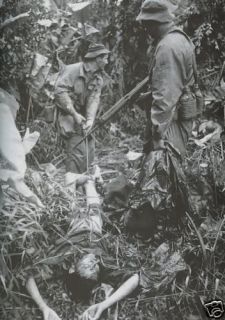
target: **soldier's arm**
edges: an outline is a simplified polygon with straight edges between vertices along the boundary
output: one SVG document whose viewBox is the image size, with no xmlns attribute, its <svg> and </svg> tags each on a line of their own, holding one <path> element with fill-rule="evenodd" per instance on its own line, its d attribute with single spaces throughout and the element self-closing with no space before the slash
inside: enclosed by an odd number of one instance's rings
<svg viewBox="0 0 225 320">
<path fill-rule="evenodd" d="M 92 128 L 96 116 L 100 101 L 101 92 L 103 84 L 103 79 L 100 77 L 99 77 L 92 82 L 88 87 L 88 89 L 90 92 L 86 102 L 86 126 L 83 128 L 88 131 Z"/>
<path fill-rule="evenodd" d="M 68 92 L 63 91 L 65 92 L 60 92 L 56 93 L 55 97 L 57 105 L 57 106 L 65 112 L 73 117 L 75 122 L 79 124 L 80 124 L 85 121 L 85 119 L 81 114 L 76 111 L 73 105 L 72 99 L 70 97 L 68 93 Z"/>
<path fill-rule="evenodd" d="M 152 78 L 152 98 L 151 117 L 153 134 L 153 138 L 157 141 L 163 140 L 166 132 L 170 124 L 173 119 L 176 105 L 182 93 L 183 85 L 182 63 L 184 62 L 179 51 L 171 45 L 168 45 L 164 43 L 158 49 L 156 53 L 156 63 L 153 69 Z"/>
<path fill-rule="evenodd" d="M 101 91 L 98 90 L 98 92 L 96 92 L 90 96 L 87 102 L 86 111 L 86 116 L 87 120 L 90 119 L 94 120 L 96 116 L 97 111 L 99 106 Z"/>
<path fill-rule="evenodd" d="M 67 65 L 59 75 L 55 85 L 55 97 L 56 105 L 66 113 L 69 115 L 71 115 L 76 123 L 80 124 L 85 121 L 85 118 L 79 113 L 75 110 L 73 101 L 72 100 L 69 94 L 69 92 L 74 89 L 72 89 L 74 83 L 73 74 L 76 73 L 76 67 L 74 70 L 74 68 L 76 64 L 72 65 Z"/>
<path fill-rule="evenodd" d="M 67 79 L 70 79 L 70 72 L 71 74 L 70 66 L 66 66 L 58 75 L 55 85 L 54 91 L 55 95 L 55 101 L 58 107 L 61 109 L 65 112 L 72 115 L 74 107 L 73 106 L 73 102 L 69 95 L 69 89 L 72 85 L 72 82 Z"/>
</svg>

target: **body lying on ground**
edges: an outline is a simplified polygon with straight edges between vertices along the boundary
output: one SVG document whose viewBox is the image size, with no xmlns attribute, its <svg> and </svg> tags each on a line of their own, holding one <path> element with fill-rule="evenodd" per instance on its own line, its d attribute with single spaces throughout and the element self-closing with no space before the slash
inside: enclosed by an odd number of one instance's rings
<svg viewBox="0 0 225 320">
<path fill-rule="evenodd" d="M 52 267 L 58 267 L 63 264 L 67 267 L 67 272 L 63 272 L 64 279 L 68 293 L 73 301 L 78 302 L 82 301 L 86 303 L 89 301 L 93 289 L 103 283 L 109 284 L 113 288 L 112 291 L 116 290 L 111 296 L 101 303 L 88 308 L 81 317 L 83 319 L 98 319 L 103 311 L 110 306 L 132 292 L 139 287 L 150 292 L 151 294 L 163 292 L 173 280 L 179 271 L 186 271 L 186 265 L 178 249 L 170 253 L 170 244 L 164 243 L 153 253 L 151 262 L 132 271 L 117 266 L 116 261 L 113 261 L 112 252 L 109 253 L 108 245 L 103 233 L 103 227 L 102 214 L 99 197 L 95 189 L 95 184 L 93 180 L 84 179 L 83 175 L 79 176 L 81 181 L 85 183 L 88 208 L 82 212 L 76 212 L 70 226 L 69 230 L 64 239 L 60 238 L 54 245 L 50 247 L 48 257 L 44 262 L 40 261 L 40 265 L 45 262 L 50 267 L 52 262 Z M 42 312 L 44 320 L 59 320 L 60 318 L 53 309 L 48 306 L 42 297 L 40 293 L 35 280 L 39 275 L 32 274 L 28 278 L 26 286 L 29 293 Z"/>
<path fill-rule="evenodd" d="M 128 296 L 137 289 L 141 289 L 148 293 L 152 295 L 157 295 L 161 294 L 165 291 L 175 278 L 179 272 L 185 272 L 187 268 L 186 264 L 183 259 L 178 249 L 171 253 L 171 249 L 169 243 L 163 243 L 153 252 L 152 256 L 151 263 L 143 266 L 140 268 L 139 272 L 135 273 L 128 278 L 113 294 L 101 302 L 91 306 L 85 311 L 81 317 L 82 320 L 95 320 L 99 319 L 104 311 L 109 308 L 116 303 Z"/>
<path fill-rule="evenodd" d="M 49 266 L 61 268 L 63 264 L 67 267 L 67 271 L 63 273 L 63 279 L 71 299 L 77 302 L 81 301 L 86 302 L 90 299 L 91 293 L 94 287 L 101 283 L 107 283 L 117 287 L 123 282 L 125 278 L 129 277 L 129 273 L 121 269 L 115 268 L 115 262 L 113 263 L 111 258 L 108 253 L 107 243 L 103 234 L 102 223 L 103 225 L 100 200 L 95 188 L 95 181 L 86 179 L 84 175 L 76 175 L 81 182 L 85 183 L 84 187 L 86 191 L 87 202 L 87 206 L 84 210 L 76 211 L 70 225 L 69 230 L 63 239 L 61 238 L 56 241 L 56 243 L 49 248 L 48 257 L 44 261 L 40 260 L 39 267 L 43 262 Z M 42 312 L 45 320 L 59 320 L 60 318 L 45 302 L 40 293 L 36 283 L 36 278 L 40 279 L 40 275 L 34 273 L 29 276 L 26 284 L 27 290 Z M 37 260 L 34 265 L 38 265 Z"/>
</svg>

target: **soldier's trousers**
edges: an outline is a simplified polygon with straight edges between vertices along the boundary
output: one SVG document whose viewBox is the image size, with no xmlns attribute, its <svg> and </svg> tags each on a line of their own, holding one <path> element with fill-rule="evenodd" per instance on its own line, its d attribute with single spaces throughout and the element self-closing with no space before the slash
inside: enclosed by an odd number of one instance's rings
<svg viewBox="0 0 225 320">
<path fill-rule="evenodd" d="M 78 173 L 82 173 L 86 172 L 88 168 L 92 163 L 94 159 L 95 149 L 95 141 L 93 136 L 88 137 L 85 141 L 81 142 L 76 148 L 77 143 L 84 137 L 82 135 L 75 133 L 70 136 L 71 137 L 65 139 L 66 149 L 66 171 L 69 172 Z"/>
</svg>

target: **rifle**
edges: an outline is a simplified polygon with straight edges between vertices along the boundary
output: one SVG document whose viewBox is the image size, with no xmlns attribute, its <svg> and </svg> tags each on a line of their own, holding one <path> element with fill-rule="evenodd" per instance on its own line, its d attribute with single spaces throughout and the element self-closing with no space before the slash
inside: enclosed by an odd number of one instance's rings
<svg viewBox="0 0 225 320">
<path fill-rule="evenodd" d="M 136 85 L 136 87 L 134 88 L 124 96 L 118 101 L 107 111 L 99 118 L 97 124 L 90 130 L 88 134 L 87 134 L 78 142 L 74 148 L 75 148 L 79 145 L 84 141 L 99 128 L 105 124 L 113 115 L 117 112 L 129 101 L 134 97 L 134 95 L 138 93 L 147 83 L 149 79 L 148 75 L 146 78 Z"/>
</svg>

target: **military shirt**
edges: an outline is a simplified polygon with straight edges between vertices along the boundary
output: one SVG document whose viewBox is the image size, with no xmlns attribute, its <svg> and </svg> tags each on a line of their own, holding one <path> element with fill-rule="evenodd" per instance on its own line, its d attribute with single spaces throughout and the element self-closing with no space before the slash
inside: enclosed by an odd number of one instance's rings
<svg viewBox="0 0 225 320">
<path fill-rule="evenodd" d="M 194 80 L 193 71 L 193 56 L 194 46 L 187 36 L 179 29 L 174 26 L 157 42 L 155 53 L 153 60 L 153 65 L 152 72 L 150 76 L 150 83 L 152 94 L 152 104 L 150 114 L 153 138 L 158 139 L 165 139 L 167 135 L 168 130 L 176 112 L 177 104 L 182 93 L 184 86 L 193 84 Z"/>
<path fill-rule="evenodd" d="M 55 91 L 56 105 L 60 108 L 59 121 L 59 125 L 65 134 L 76 131 L 76 124 L 73 118 L 70 114 L 70 110 L 73 108 L 87 118 L 91 118 L 93 119 L 95 115 L 95 111 L 99 104 L 101 92 L 103 84 L 103 80 L 101 74 L 98 72 L 93 72 L 87 69 L 87 67 L 84 62 L 80 62 L 74 64 L 66 65 L 63 70 L 59 75 L 55 87 Z"/>
</svg>

